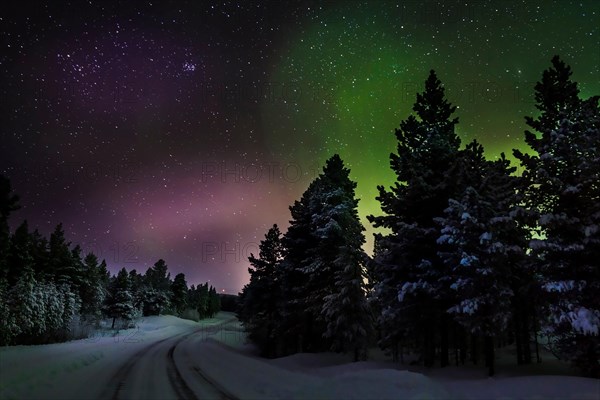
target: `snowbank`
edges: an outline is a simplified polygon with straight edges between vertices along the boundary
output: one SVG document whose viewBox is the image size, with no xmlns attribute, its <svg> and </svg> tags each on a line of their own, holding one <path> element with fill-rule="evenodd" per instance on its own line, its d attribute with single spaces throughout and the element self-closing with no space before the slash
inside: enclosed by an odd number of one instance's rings
<svg viewBox="0 0 600 400">
<path fill-rule="evenodd" d="M 228 388 L 231 394 L 240 399 L 466 399 L 470 400 L 493 399 L 517 399 L 600 400 L 600 380 L 570 376 L 547 375 L 543 376 L 514 376 L 510 375 L 540 370 L 543 374 L 542 365 L 548 366 L 550 371 L 559 371 L 559 366 L 553 362 L 529 366 L 525 369 L 516 368 L 504 371 L 504 375 L 493 378 L 484 377 L 485 371 L 479 367 L 452 367 L 418 372 L 406 370 L 406 366 L 385 361 L 351 362 L 351 356 L 331 353 L 309 354 L 297 354 L 272 360 L 268 360 L 255 356 L 251 346 L 246 344 L 242 336 L 228 335 L 227 331 L 239 331 L 239 323 L 229 323 L 220 328 L 223 332 L 201 341 L 188 341 L 186 349 L 196 366 L 204 371 L 221 386 Z M 507 365 L 514 365 L 514 358 L 500 352 L 506 359 Z"/>
</svg>

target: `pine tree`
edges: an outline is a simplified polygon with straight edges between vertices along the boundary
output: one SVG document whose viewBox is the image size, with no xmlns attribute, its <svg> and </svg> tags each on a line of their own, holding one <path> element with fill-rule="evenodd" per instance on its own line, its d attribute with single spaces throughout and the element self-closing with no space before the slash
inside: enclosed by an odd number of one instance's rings
<svg viewBox="0 0 600 400">
<path fill-rule="evenodd" d="M 388 228 L 392 234 L 378 236 L 376 240 L 381 250 L 373 263 L 374 289 L 382 313 L 378 322 L 384 338 L 379 345 L 397 347 L 393 342 L 407 335 L 419 339 L 422 359 L 427 367 L 433 365 L 437 337 L 440 341 L 442 366 L 448 365 L 448 323 L 444 316 L 449 293 L 440 280 L 445 274 L 444 265 L 438 256 L 438 227 L 434 219 L 442 216 L 449 200 L 461 192 L 456 174 L 455 161 L 458 157 L 460 141 L 454 130 L 459 119 L 451 117 L 456 108 L 445 99 L 444 87 L 432 70 L 425 84 L 425 91 L 417 95 L 417 100 L 413 108 L 417 116 L 410 116 L 400 124 L 400 129 L 396 129 L 397 154 L 390 154 L 390 165 L 398 179 L 389 191 L 379 185 L 379 199 L 384 216 L 368 216 L 375 228 Z"/>
<path fill-rule="evenodd" d="M 280 304 L 282 295 L 280 285 L 278 268 L 282 259 L 283 251 L 281 240 L 281 232 L 275 223 L 265 235 L 265 239 L 260 242 L 258 258 L 251 254 L 249 258 L 251 266 L 248 270 L 250 274 L 250 282 L 244 286 L 240 295 L 240 306 L 239 317 L 248 333 L 250 339 L 258 345 L 262 354 L 268 357 L 273 357 L 277 355 L 280 340 L 278 332 L 278 327 L 281 321 Z"/>
<path fill-rule="evenodd" d="M 31 254 L 33 258 L 33 265 L 35 276 L 44 281 L 49 281 L 53 278 L 49 273 L 49 261 L 50 257 L 49 252 L 49 243 L 47 239 L 39 233 L 37 229 L 32 232 L 30 236 L 31 244 Z"/>
<path fill-rule="evenodd" d="M 326 325 L 322 336 L 329 341 L 330 350 L 341 352 L 352 352 L 356 361 L 365 359 L 368 340 L 371 335 L 372 324 L 370 310 L 366 300 L 366 274 L 365 265 L 367 257 L 362 248 L 365 241 L 363 232 L 364 228 L 360 222 L 357 211 L 358 201 L 355 197 L 356 183 L 349 179 L 350 170 L 345 167 L 340 157 L 336 154 L 327 161 L 320 178 L 321 182 L 310 203 L 313 216 L 312 229 L 319 240 L 317 246 L 310 251 L 311 262 L 304 271 L 315 284 L 316 290 L 311 291 L 310 303 L 316 306 L 320 320 Z"/>
<path fill-rule="evenodd" d="M 7 277 L 8 267 L 6 258 L 9 254 L 10 242 L 10 231 L 8 223 L 8 216 L 14 211 L 19 209 L 19 197 L 13 193 L 9 179 L 2 175 L 0 175 L 0 280 Z"/>
<path fill-rule="evenodd" d="M 84 318 L 95 321 L 100 317 L 101 309 L 106 293 L 101 281 L 100 270 L 98 259 L 93 253 L 89 253 L 85 258 L 83 262 L 84 268 L 79 294 L 81 299 L 81 313 Z"/>
<path fill-rule="evenodd" d="M 309 278 L 304 269 L 311 261 L 308 256 L 312 249 L 317 246 L 318 240 L 312 230 L 312 215 L 310 205 L 311 200 L 320 183 L 320 179 L 314 179 L 299 200 L 290 207 L 291 219 L 288 229 L 282 238 L 284 252 L 280 267 L 282 298 L 282 318 L 278 328 L 280 337 L 285 341 L 282 345 L 282 354 L 290 354 L 311 351 L 311 346 L 320 344 L 321 334 L 315 328 L 317 313 L 321 310 L 309 307 L 306 301 L 310 296 L 311 290 Z"/>
<path fill-rule="evenodd" d="M 106 260 L 105 262 L 104 258 L 98 267 L 98 271 L 99 277 L 101 283 L 104 288 L 108 288 L 108 285 L 111 277 L 107 267 Z"/>
<path fill-rule="evenodd" d="M 207 283 L 196 286 L 197 297 L 196 310 L 197 310 L 201 319 L 208 317 L 209 313 L 209 287 Z"/>
<path fill-rule="evenodd" d="M 208 293 L 208 297 L 207 316 L 211 318 L 215 316 L 218 311 L 219 313 L 220 309 L 220 298 L 214 287 L 210 286 Z"/>
<path fill-rule="evenodd" d="M 461 154 L 461 178 L 469 184 L 460 198 L 449 200 L 446 216 L 438 219 L 442 230 L 438 243 L 445 247 L 438 253 L 448 267 L 448 275 L 442 278 L 455 293 L 448 311 L 470 334 L 482 337 L 485 345 L 486 361 L 490 376 L 494 374 L 494 341 L 496 337 L 505 333 L 511 316 L 514 295 L 512 281 L 515 266 L 522 265 L 526 249 L 526 235 L 515 219 L 519 198 L 516 192 L 516 180 L 511 174 L 516 170 L 503 155 L 495 162 L 486 161 L 483 155 L 483 147 L 476 142 L 472 142 Z"/>
<path fill-rule="evenodd" d="M 147 270 L 144 279 L 144 287 L 141 292 L 143 304 L 143 315 L 158 315 L 165 310 L 169 309 L 171 300 L 171 286 L 170 273 L 168 272 L 168 268 L 164 260 L 159 259 L 154 265 Z"/>
<path fill-rule="evenodd" d="M 22 274 L 28 271 L 33 271 L 34 266 L 34 262 L 32 254 L 32 247 L 31 236 L 28 229 L 27 221 L 24 221 L 15 231 L 15 232 L 10 239 L 10 245 L 7 260 L 7 273 L 6 278 L 9 285 L 14 285 Z"/>
<path fill-rule="evenodd" d="M 40 297 L 40 293 L 37 280 L 34 278 L 32 269 L 27 269 L 22 272 L 16 284 L 11 289 L 8 296 L 8 304 L 14 325 L 11 329 L 15 334 L 20 336 L 22 342 L 27 343 L 37 336 L 39 336 L 45 332 L 45 306 L 44 299 Z"/>
<path fill-rule="evenodd" d="M 109 287 L 109 292 L 105 302 L 105 311 L 106 315 L 113 319 L 111 328 L 114 329 L 116 320 L 121 319 L 128 321 L 133 320 L 136 314 L 133 304 L 133 297 L 130 290 L 129 276 L 125 268 L 122 268 L 117 275 L 112 280 Z"/>
<path fill-rule="evenodd" d="M 526 122 L 535 132 L 525 131 L 525 141 L 532 148 L 533 154 L 525 154 L 517 150 L 513 152 L 524 168 L 523 177 L 527 203 L 537 223 L 532 227 L 539 231 L 540 238 L 531 241 L 531 246 L 538 259 L 538 274 L 541 278 L 540 284 L 548 302 L 549 330 L 556 337 L 559 350 L 587 373 L 594 376 L 600 375 L 600 343 L 598 338 L 600 333 L 600 301 L 597 294 L 600 290 L 600 269 L 597 261 L 600 256 L 600 155 L 600 113 L 598 105 L 599 95 L 585 100 L 580 99 L 577 83 L 571 80 L 572 70 L 556 55 L 552 60 L 552 67 L 543 72 L 542 80 L 535 85 L 536 108 L 541 112 L 537 118 L 526 117 Z"/>
<path fill-rule="evenodd" d="M 71 243 L 66 241 L 62 224 L 58 224 L 53 232 L 50 236 L 49 247 L 49 259 L 48 266 L 49 270 L 47 274 L 55 283 L 73 285 L 79 279 L 77 270 L 76 261 L 69 248 Z"/>
<path fill-rule="evenodd" d="M 299 200 L 290 209 L 292 216 L 288 230 L 282 238 L 283 252 L 275 276 L 280 283 L 282 298 L 281 316 L 276 335 L 285 339 L 280 348 L 282 354 L 329 350 L 354 352 L 357 359 L 364 358 L 366 345 L 371 330 L 370 309 L 366 301 L 365 270 L 366 255 L 361 248 L 364 241 L 363 228 L 356 213 L 357 201 L 354 197 L 355 183 L 349 179 L 349 172 L 337 154 L 328 160 L 322 173 L 312 182 Z M 249 291 L 242 294 L 244 302 L 254 294 Z"/>
<path fill-rule="evenodd" d="M 187 294 L 188 290 L 187 283 L 185 279 L 185 274 L 179 272 L 175 277 L 173 282 L 171 286 L 171 293 L 173 306 L 178 315 L 181 315 L 187 306 Z"/>
</svg>

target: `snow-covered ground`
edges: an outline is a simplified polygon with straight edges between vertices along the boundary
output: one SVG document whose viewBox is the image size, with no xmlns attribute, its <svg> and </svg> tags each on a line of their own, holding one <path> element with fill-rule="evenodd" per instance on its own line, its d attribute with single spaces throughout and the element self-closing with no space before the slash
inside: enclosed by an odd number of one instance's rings
<svg viewBox="0 0 600 400">
<path fill-rule="evenodd" d="M 234 318 L 231 314 L 221 313 L 215 318 L 196 322 L 171 316 L 145 317 L 138 322 L 136 328 L 120 331 L 116 336 L 97 336 L 87 339 L 55 344 L 34 346 L 16 346 L 0 348 L 0 399 L 87 399 L 110 398 L 153 398 L 162 399 L 180 397 L 174 394 L 168 381 L 168 352 L 178 340 L 193 332 L 199 337 L 214 335 L 215 327 Z"/>
<path fill-rule="evenodd" d="M 502 368 L 504 355 L 500 354 L 498 376 L 487 379 L 482 368 L 451 368 L 427 370 L 413 369 L 409 371 L 404 366 L 386 361 L 379 354 L 373 354 L 375 361 L 351 363 L 347 356 L 334 354 L 300 354 L 273 360 L 257 358 L 254 347 L 246 343 L 241 327 L 231 314 L 221 312 L 216 318 L 198 323 L 169 316 L 144 318 L 135 329 L 126 330 L 114 337 L 100 337 L 60 344 L 37 346 L 19 346 L 0 349 L 0 398 L 61 398 L 154 398 L 327 399 L 553 399 L 600 399 L 600 380 L 568 376 L 547 374 L 565 372 L 564 366 L 551 362 L 524 368 Z"/>
</svg>

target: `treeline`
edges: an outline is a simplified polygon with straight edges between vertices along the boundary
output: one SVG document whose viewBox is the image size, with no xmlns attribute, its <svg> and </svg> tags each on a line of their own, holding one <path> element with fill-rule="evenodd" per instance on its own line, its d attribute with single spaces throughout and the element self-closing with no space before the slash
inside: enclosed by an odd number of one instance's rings
<svg viewBox="0 0 600 400">
<path fill-rule="evenodd" d="M 456 108 L 447 101 L 443 86 L 432 70 L 410 116 L 396 129 L 397 149 L 389 158 L 397 180 L 389 189 L 378 185 L 382 215 L 368 216 L 369 221 L 384 232 L 375 235 L 374 256 L 370 259 L 360 250 L 365 238 L 356 212 L 355 183 L 348 178 L 348 170 L 337 155 L 328 160 L 324 170 L 290 209 L 292 217 L 288 231 L 283 235 L 275 225 L 261 243 L 258 258 L 251 256 L 250 281 L 241 291 L 239 316 L 252 339 L 266 356 L 325 350 L 353 352 L 356 360 L 365 359 L 367 346 L 374 340 L 397 361 L 409 353 L 425 366 L 484 362 L 491 376 L 494 372 L 495 348 L 514 343 L 518 365 L 539 361 L 539 337 L 545 337 L 551 350 L 590 376 L 599 377 L 600 341 L 600 125 L 599 96 L 581 100 L 577 83 L 571 80 L 571 69 L 557 56 L 534 88 L 538 117 L 525 117 L 532 130 L 524 133 L 531 152 L 513 151 L 524 172 L 519 176 L 503 154 L 496 160 L 485 159 L 483 146 L 474 140 L 463 147 L 455 130 L 459 119 L 452 116 Z"/>
<path fill-rule="evenodd" d="M 111 328 L 129 327 L 136 318 L 149 315 L 172 314 L 196 320 L 212 316 L 220 310 L 220 298 L 215 289 L 207 283 L 188 287 L 183 273 L 177 274 L 172 280 L 165 261 L 159 260 L 142 275 L 135 270 L 128 271 L 123 268 L 115 276 L 111 276 L 104 260 L 100 261 L 92 252 L 84 256 L 79 245 L 72 246 L 65 238 L 64 231 L 60 223 L 47 239 L 36 230 L 31 233 L 26 220 L 11 234 L 8 223 L 9 214 L 19 208 L 17 195 L 12 194 L 9 180 L 0 175 L 0 322 L 0 345 L 49 343 L 84 337 L 100 326 L 101 318 L 111 318 Z"/>
</svg>

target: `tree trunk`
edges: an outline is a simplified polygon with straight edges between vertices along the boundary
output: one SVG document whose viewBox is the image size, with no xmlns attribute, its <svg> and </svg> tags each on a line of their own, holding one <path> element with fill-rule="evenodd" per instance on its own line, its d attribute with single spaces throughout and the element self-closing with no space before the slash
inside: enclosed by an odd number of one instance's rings
<svg viewBox="0 0 600 400">
<path fill-rule="evenodd" d="M 455 333 L 455 344 L 454 348 L 455 366 L 459 366 L 459 344 L 458 344 L 456 335 Z M 455 332 L 456 334 L 456 329 L 455 328 Z"/>
<path fill-rule="evenodd" d="M 471 359 L 473 363 L 473 364 L 477 365 L 478 361 L 478 343 L 477 336 L 473 335 L 471 335 Z"/>
<path fill-rule="evenodd" d="M 441 339 L 440 362 L 440 366 L 445 367 L 449 365 L 449 353 L 448 334 L 449 336 L 448 327 L 448 319 L 447 314 L 444 313 L 441 318 Z"/>
<path fill-rule="evenodd" d="M 429 329 L 425 332 L 424 349 L 423 348 L 424 366 L 429 368 L 434 366 L 435 354 L 435 347 L 433 329 Z"/>
<path fill-rule="evenodd" d="M 494 375 L 495 372 L 494 367 L 494 345 L 493 338 L 489 335 L 484 338 L 485 356 L 485 362 L 488 369 L 488 374 L 490 377 Z"/>
<path fill-rule="evenodd" d="M 529 332 L 529 314 L 525 311 L 522 316 L 523 317 L 522 324 L 522 338 L 523 356 L 523 360 L 524 364 L 531 364 L 531 352 Z"/>
<path fill-rule="evenodd" d="M 399 349 L 400 363 L 403 364 L 404 364 L 403 348 L 402 344 L 399 344 Z"/>
<path fill-rule="evenodd" d="M 516 349 L 517 360 L 517 364 L 520 365 L 524 364 L 523 353 L 522 339 L 520 318 L 520 313 L 517 311 L 515 311 L 514 318 L 514 325 Z"/>
<path fill-rule="evenodd" d="M 460 361 L 461 365 L 465 365 L 466 360 L 467 348 L 467 342 L 466 331 L 461 327 L 460 326 L 458 331 L 459 339 L 458 337 L 460 349 L 459 351 L 460 353 Z"/>
<path fill-rule="evenodd" d="M 535 311 L 535 306 L 534 308 L 534 316 L 533 320 L 534 328 L 534 337 L 535 345 L 536 357 L 536 361 L 537 363 L 541 363 L 540 353 L 539 353 L 538 332 L 537 314 Z"/>
</svg>

